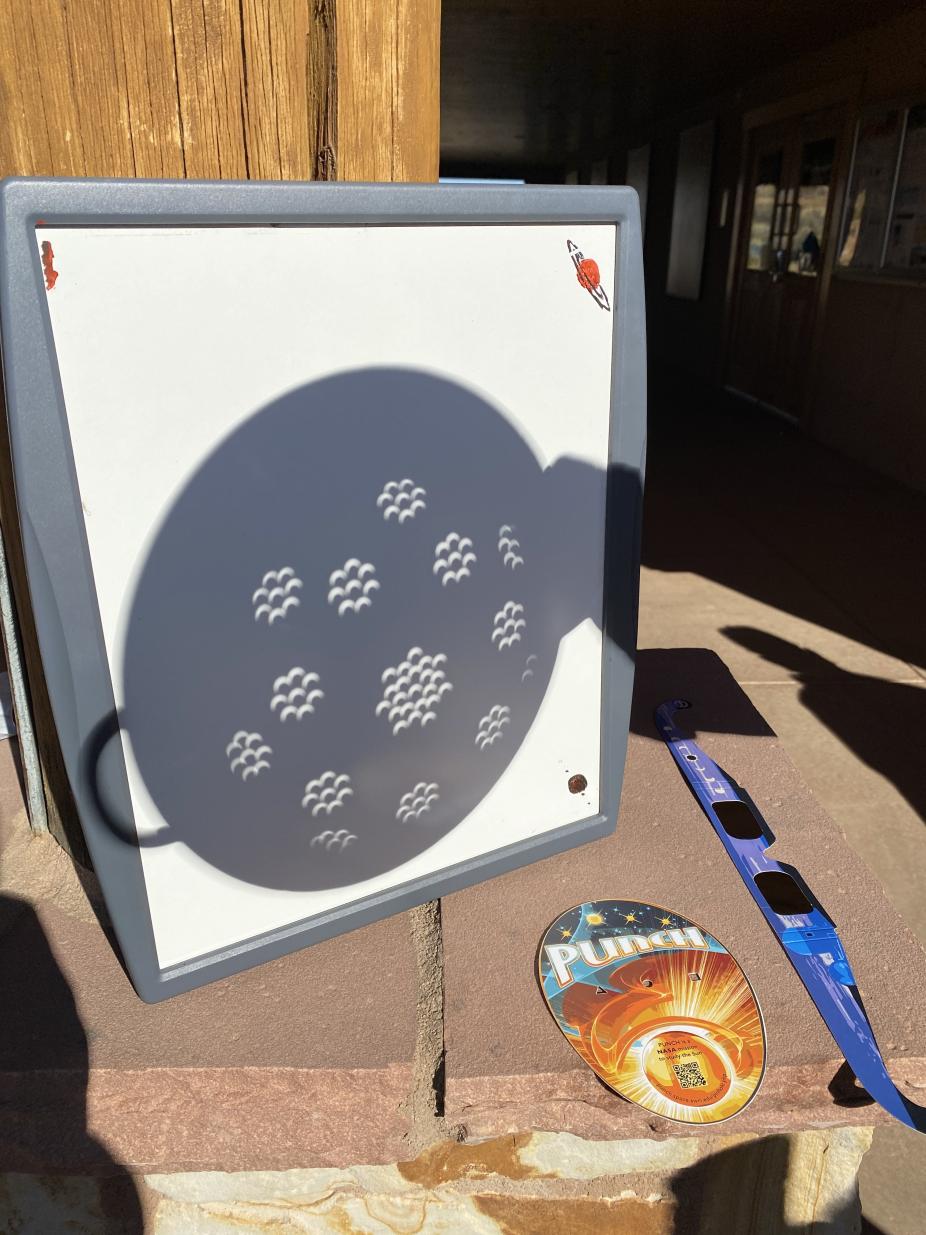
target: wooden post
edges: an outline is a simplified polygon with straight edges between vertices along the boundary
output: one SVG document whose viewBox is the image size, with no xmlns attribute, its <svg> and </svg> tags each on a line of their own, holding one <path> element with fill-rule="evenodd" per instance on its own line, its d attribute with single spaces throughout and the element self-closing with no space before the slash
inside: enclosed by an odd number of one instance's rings
<svg viewBox="0 0 926 1235">
<path fill-rule="evenodd" d="M 440 0 L 80 0 L 0 0 L 0 175 L 289 180 L 435 180 L 438 172 Z M 21 635 L 50 830 L 78 860 L 87 859 L 50 712 L 28 596 L 5 436 L 0 446 L 0 514 Z"/>
<path fill-rule="evenodd" d="M 434 181 L 439 175 L 440 0 L 338 0 L 337 37 L 338 75 L 338 179 L 374 181 Z"/>
</svg>

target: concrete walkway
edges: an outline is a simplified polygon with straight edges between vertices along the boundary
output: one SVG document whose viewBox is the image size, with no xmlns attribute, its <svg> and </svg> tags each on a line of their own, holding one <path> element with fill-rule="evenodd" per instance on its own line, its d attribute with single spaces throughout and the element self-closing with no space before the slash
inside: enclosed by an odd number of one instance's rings
<svg viewBox="0 0 926 1235">
<path fill-rule="evenodd" d="M 884 887 L 890 899 L 922 942 L 926 941 L 926 776 L 920 736 L 926 699 L 926 570 L 926 495 L 914 494 L 814 444 L 788 425 L 737 400 L 692 395 L 692 390 L 667 383 L 653 391 L 642 570 L 639 644 L 644 647 L 702 646 L 716 650 L 777 734 L 816 795 Z M 862 1168 L 862 1202 L 872 1233 L 920 1235 L 926 1199 L 926 1139 L 899 1127 L 879 1128 Z"/>
</svg>

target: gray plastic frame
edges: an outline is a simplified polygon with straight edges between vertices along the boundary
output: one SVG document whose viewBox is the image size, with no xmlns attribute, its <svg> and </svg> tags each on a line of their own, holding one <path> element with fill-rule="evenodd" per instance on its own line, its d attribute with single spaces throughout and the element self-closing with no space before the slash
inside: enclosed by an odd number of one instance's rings
<svg viewBox="0 0 926 1235">
<path fill-rule="evenodd" d="M 639 205 L 634 189 L 620 187 L 398 185 L 23 179 L 0 183 L 0 332 L 9 434 L 30 593 L 55 722 L 84 833 L 131 980 L 141 998 L 153 1003 L 609 833 L 616 826 L 631 706 L 646 426 L 645 314 Z M 54 226 L 304 226 L 586 223 L 617 225 L 616 278 L 612 293 L 613 345 L 610 462 L 606 540 L 600 813 L 193 960 L 165 969 L 158 964 L 139 847 L 103 821 L 100 784 L 84 757 L 116 710 L 105 646 L 35 232 L 38 223 Z M 99 775 L 108 808 L 135 827 L 121 743 L 107 741 Z"/>
</svg>

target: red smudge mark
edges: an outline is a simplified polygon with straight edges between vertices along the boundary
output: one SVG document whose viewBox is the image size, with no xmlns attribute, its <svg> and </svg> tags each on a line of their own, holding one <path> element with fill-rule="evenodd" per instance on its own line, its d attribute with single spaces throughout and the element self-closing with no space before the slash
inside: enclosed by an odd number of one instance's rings
<svg viewBox="0 0 926 1235">
<path fill-rule="evenodd" d="M 592 291 L 598 288 L 601 280 L 600 273 L 597 263 L 592 258 L 585 258 L 577 265 L 577 277 L 580 285 L 590 291 Z"/>
<path fill-rule="evenodd" d="M 53 268 L 54 254 L 52 246 L 49 241 L 42 241 L 41 246 L 42 263 L 45 278 L 46 288 L 49 291 L 53 289 L 58 277 L 58 272 Z"/>
</svg>

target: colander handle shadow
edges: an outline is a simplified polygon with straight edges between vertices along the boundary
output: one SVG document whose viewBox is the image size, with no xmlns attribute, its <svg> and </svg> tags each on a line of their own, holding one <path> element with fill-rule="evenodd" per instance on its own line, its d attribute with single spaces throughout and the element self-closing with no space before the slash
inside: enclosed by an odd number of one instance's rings
<svg viewBox="0 0 926 1235">
<path fill-rule="evenodd" d="M 114 837 L 136 848 L 154 848 L 173 842 L 168 824 L 153 833 L 139 835 L 134 820 L 124 758 L 118 745 L 113 742 L 126 727 L 118 709 L 113 709 L 93 728 L 83 745 L 81 760 L 81 789 L 80 800 L 92 810 Z"/>
</svg>

